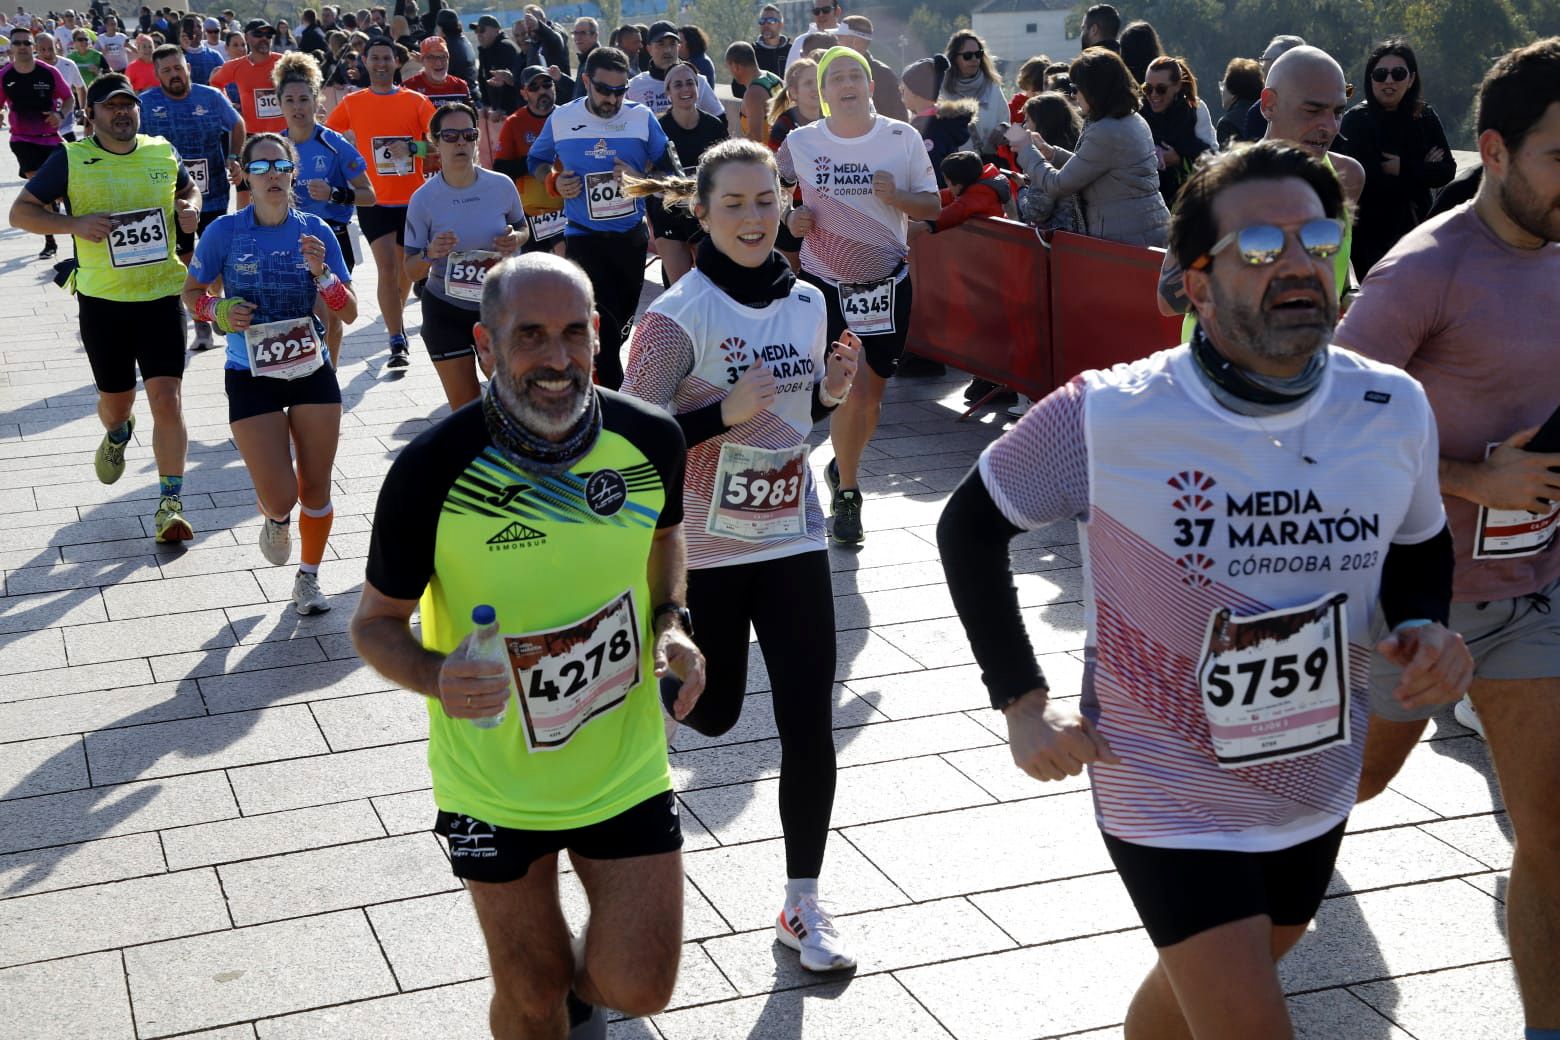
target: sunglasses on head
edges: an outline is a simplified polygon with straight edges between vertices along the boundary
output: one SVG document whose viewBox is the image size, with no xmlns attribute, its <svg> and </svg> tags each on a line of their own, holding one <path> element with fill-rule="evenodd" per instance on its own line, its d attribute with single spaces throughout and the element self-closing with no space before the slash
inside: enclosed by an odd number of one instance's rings
<svg viewBox="0 0 1560 1040">
<path fill-rule="evenodd" d="M 1408 69 L 1404 66 L 1395 66 L 1390 68 L 1376 67 L 1371 74 L 1372 80 L 1377 83 L 1385 83 L 1389 78 L 1394 82 L 1404 82 L 1410 74 Z"/>
<path fill-rule="evenodd" d="M 962 52 L 957 55 L 958 58 L 966 60 L 978 60 L 984 56 L 984 49 L 979 49 L 975 50 Z"/>
<path fill-rule="evenodd" d="M 280 159 L 253 159 L 244 164 L 244 172 L 251 176 L 258 176 L 273 171 L 284 174 L 295 172 L 296 164 L 290 159 L 282 158 Z"/>
<path fill-rule="evenodd" d="M 622 86 L 608 86 L 600 84 L 592 78 L 587 78 L 587 82 L 592 89 L 599 93 L 609 96 L 621 96 L 626 94 L 628 88 L 626 84 Z"/>
<path fill-rule="evenodd" d="M 1266 266 L 1277 262 L 1285 250 L 1290 232 L 1273 224 L 1254 224 L 1230 233 L 1222 238 L 1205 254 L 1192 264 L 1193 269 L 1200 270 L 1209 266 L 1216 255 L 1233 244 L 1237 246 L 1240 261 L 1247 266 Z M 1342 249 L 1343 229 L 1341 221 L 1330 218 L 1316 218 L 1303 224 L 1293 232 L 1307 254 L 1314 259 L 1330 259 Z"/>
<path fill-rule="evenodd" d="M 474 128 L 468 129 L 446 129 L 438 131 L 436 135 L 439 140 L 444 143 L 453 144 L 460 142 L 475 143 L 480 137 L 480 131 Z"/>
</svg>

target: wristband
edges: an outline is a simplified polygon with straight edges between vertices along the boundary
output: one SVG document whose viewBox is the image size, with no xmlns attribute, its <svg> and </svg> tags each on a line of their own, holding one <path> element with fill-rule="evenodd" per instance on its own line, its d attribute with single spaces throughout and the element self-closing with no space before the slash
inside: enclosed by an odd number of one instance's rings
<svg viewBox="0 0 1560 1040">
<path fill-rule="evenodd" d="M 215 308 L 219 298 L 208 294 L 204 294 L 196 301 L 193 311 L 195 320 L 204 323 L 213 323 L 215 316 Z"/>
<path fill-rule="evenodd" d="M 341 310 L 349 303 L 349 293 L 347 288 L 334 273 L 327 284 L 317 287 L 320 296 L 333 313 Z"/>
<path fill-rule="evenodd" d="M 420 158 L 426 157 L 429 152 L 429 144 L 425 141 L 419 140 L 413 142 L 413 149 L 414 155 Z"/>
<path fill-rule="evenodd" d="M 1416 618 L 1403 621 L 1393 628 L 1394 633 L 1400 632 L 1409 629 L 1427 626 L 1435 623 L 1432 620 L 1424 618 Z"/>
<path fill-rule="evenodd" d="M 332 190 L 329 201 L 336 204 L 353 205 L 356 200 L 356 191 L 350 187 L 338 188 Z"/>
<path fill-rule="evenodd" d="M 820 403 L 826 407 L 831 408 L 835 408 L 844 403 L 850 394 L 850 389 L 848 386 L 844 394 L 836 398 L 827 391 L 824 381 L 820 381 L 818 385 L 818 394 Z"/>
<path fill-rule="evenodd" d="M 219 331 L 225 334 L 235 332 L 230 320 L 232 311 L 240 304 L 245 302 L 241 299 L 224 297 L 219 299 L 212 297 L 216 301 L 212 308 L 212 322 Z"/>
</svg>

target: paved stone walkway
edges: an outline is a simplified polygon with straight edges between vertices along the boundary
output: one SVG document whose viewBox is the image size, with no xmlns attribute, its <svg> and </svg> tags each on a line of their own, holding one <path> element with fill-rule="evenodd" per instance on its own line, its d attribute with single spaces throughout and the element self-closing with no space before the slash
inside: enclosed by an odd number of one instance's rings
<svg viewBox="0 0 1560 1040">
<path fill-rule="evenodd" d="M 228 434 L 218 352 L 191 356 L 185 398 L 192 443 L 185 501 L 199 537 L 185 549 L 157 548 L 148 535 L 156 484 L 145 407 L 123 480 L 109 488 L 94 480 L 90 457 L 101 435 L 71 300 L 45 281 L 36 238 L 0 230 L 0 882 L 0 1034 L 12 1040 L 191 1036 L 311 1040 L 486 1036 L 487 971 L 473 914 L 432 834 L 422 704 L 358 662 L 344 632 L 359 590 L 375 493 L 395 451 L 445 411 L 420 343 L 404 380 L 379 379 L 384 331 L 373 319 L 372 266 L 358 268 L 362 319 L 345 343 L 346 406 L 335 488 L 336 525 L 322 579 L 336 609 L 301 620 L 287 603 L 293 570 L 263 565 L 249 481 Z M 1116 1038 L 1129 995 L 1152 955 L 1093 825 L 1085 781 L 1041 786 L 1014 770 L 941 579 L 932 532 L 944 499 L 1000 423 L 954 424 L 960 380 L 898 380 L 866 466 L 868 542 L 857 552 L 831 550 L 837 597 L 839 791 L 824 883 L 862 964 L 854 979 L 805 977 L 769 931 L 784 876 L 776 798 L 778 751 L 762 662 L 756 659 L 743 723 L 718 741 L 679 732 L 672 761 L 687 834 L 687 942 L 673 1008 L 652 1020 L 614 1023 L 615 1039 Z M 1512 1040 L 1521 1024 L 1501 923 L 1511 839 L 1482 742 L 1441 717 L 1392 790 L 1357 814 L 1317 927 L 1282 970 L 1302 1036 L 1332 1040 Z M 1023 537 L 1013 551 L 1025 616 L 1056 688 L 1077 688 L 1083 639 L 1076 531 L 1061 525 Z M 577 922 L 583 898 L 567 874 L 563 891 Z M 18 189 L 7 160 L 0 214 Z"/>
</svg>

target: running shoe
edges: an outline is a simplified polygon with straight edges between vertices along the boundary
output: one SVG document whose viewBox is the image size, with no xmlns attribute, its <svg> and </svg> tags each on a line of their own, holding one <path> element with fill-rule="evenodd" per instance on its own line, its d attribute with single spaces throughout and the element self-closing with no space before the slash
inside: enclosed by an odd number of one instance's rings
<svg viewBox="0 0 1560 1040">
<path fill-rule="evenodd" d="M 840 481 L 840 473 L 837 458 L 830 460 L 825 471 L 825 478 L 831 494 L 830 505 L 830 514 L 833 515 L 838 501 Z"/>
<path fill-rule="evenodd" d="M 45 243 L 42 249 L 38 255 L 38 259 L 45 260 L 54 258 L 57 253 L 57 244 L 53 235 L 45 236 Z"/>
<path fill-rule="evenodd" d="M 165 544 L 191 540 L 194 535 L 193 529 L 182 513 L 182 502 L 179 497 L 170 495 L 161 497 L 154 519 L 156 534 L 155 538 L 156 542 Z"/>
<path fill-rule="evenodd" d="M 1457 722 L 1476 733 L 1481 739 L 1485 739 L 1485 732 L 1474 705 L 1469 695 L 1465 694 L 1456 704 L 1454 708 L 1454 716 Z"/>
<path fill-rule="evenodd" d="M 198 321 L 195 325 L 195 336 L 192 349 L 197 352 L 201 352 L 211 349 L 213 342 L 212 329 L 210 323 Z"/>
<path fill-rule="evenodd" d="M 291 523 L 279 523 L 268 517 L 263 520 L 258 541 L 259 547 L 266 560 L 273 565 L 280 566 L 287 564 L 290 555 L 291 539 Z"/>
<path fill-rule="evenodd" d="M 861 518 L 862 500 L 859 490 L 850 489 L 837 492 L 834 501 L 832 535 L 835 540 L 843 543 L 854 544 L 862 542 L 865 537 Z"/>
<path fill-rule="evenodd" d="M 98 479 L 104 484 L 113 484 L 121 477 L 125 469 L 124 454 L 130 438 L 120 443 L 114 443 L 106 431 L 104 437 L 97 450 L 95 458 L 95 469 Z M 133 436 L 135 419 L 133 415 L 128 419 L 129 433 Z"/>
<path fill-rule="evenodd" d="M 1016 418 L 1021 418 L 1029 409 L 1033 405 L 1033 401 L 1029 397 L 1019 394 L 1015 404 L 1006 409 L 1006 414 L 1011 417 Z"/>
<path fill-rule="evenodd" d="M 387 369 L 403 369 L 408 367 L 410 362 L 408 341 L 404 334 L 391 335 L 389 343 L 390 356 L 386 363 Z"/>
<path fill-rule="evenodd" d="M 331 605 L 321 589 L 317 573 L 311 573 L 300 570 L 296 574 L 293 589 L 293 600 L 296 613 L 305 616 L 324 613 L 331 609 Z"/>
<path fill-rule="evenodd" d="M 783 945 L 800 953 L 800 963 L 804 969 L 815 972 L 826 972 L 853 969 L 857 960 L 846 951 L 832 917 L 812 895 L 803 897 L 797 904 L 785 907 L 778 915 L 775 926 L 776 938 Z"/>
</svg>

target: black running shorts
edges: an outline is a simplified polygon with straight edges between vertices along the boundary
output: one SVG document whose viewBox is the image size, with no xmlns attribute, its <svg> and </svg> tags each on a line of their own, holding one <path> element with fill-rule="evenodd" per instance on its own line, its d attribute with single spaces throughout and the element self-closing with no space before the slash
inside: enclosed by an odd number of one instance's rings
<svg viewBox="0 0 1560 1040">
<path fill-rule="evenodd" d="M 371 245 L 379 239 L 389 234 L 394 234 L 397 245 L 403 247 L 407 213 L 407 206 L 395 206 L 375 205 L 368 207 L 357 207 L 358 222 L 365 241 Z"/>
<path fill-rule="evenodd" d="M 447 839 L 453 873 L 463 879 L 489 883 L 507 883 L 524 877 L 531 864 L 544 857 L 566 849 L 591 859 L 615 860 L 679 851 L 683 841 L 674 793 L 669 791 L 652 797 L 607 820 L 584 827 L 554 831 L 510 829 L 451 812 L 439 811 L 433 830 Z"/>
<path fill-rule="evenodd" d="M 138 367 L 142 381 L 157 377 L 182 378 L 185 360 L 185 338 L 184 313 L 179 296 L 173 295 L 146 301 L 122 302 L 78 294 L 80 334 L 97 389 L 104 393 L 121 393 L 135 390 Z"/>
<path fill-rule="evenodd" d="M 1174 945 L 1207 930 L 1250 917 L 1267 915 L 1276 926 L 1304 925 L 1314 917 L 1329 884 L 1346 824 L 1341 823 L 1322 835 L 1286 849 L 1256 853 L 1235 851 L 1161 848 L 1128 843 L 1104 833 L 1105 845 L 1156 948 Z"/>
<path fill-rule="evenodd" d="M 893 311 L 894 327 L 892 332 L 873 335 L 860 335 L 863 357 L 867 365 L 879 376 L 886 380 L 895 374 L 906 345 L 912 305 L 911 279 L 907 275 L 894 286 Z M 837 340 L 847 326 L 841 306 L 841 296 L 839 287 L 804 269 L 800 273 L 800 279 L 817 287 L 823 294 L 827 310 L 827 332 L 830 342 Z"/>
<path fill-rule="evenodd" d="M 256 416 L 284 411 L 297 405 L 341 405 L 342 398 L 337 377 L 327 358 L 325 364 L 310 375 L 292 380 L 253 375 L 250 371 L 224 368 L 225 389 L 228 399 L 230 424 Z"/>
</svg>

